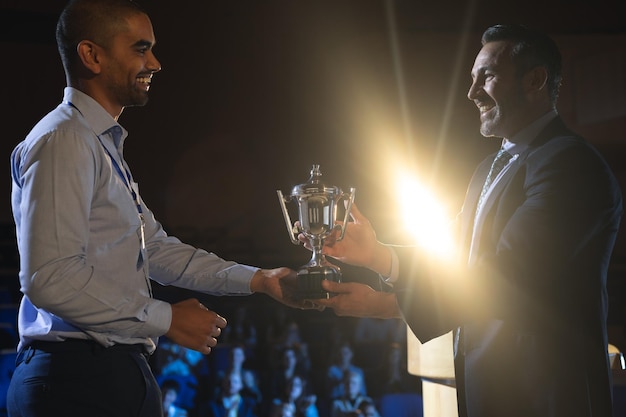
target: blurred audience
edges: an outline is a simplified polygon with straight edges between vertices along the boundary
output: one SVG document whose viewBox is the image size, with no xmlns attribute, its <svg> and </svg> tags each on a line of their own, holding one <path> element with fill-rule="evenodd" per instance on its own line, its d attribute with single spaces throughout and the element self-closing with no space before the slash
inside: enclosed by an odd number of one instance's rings
<svg viewBox="0 0 626 417">
<path fill-rule="evenodd" d="M 366 417 L 381 417 L 381 416 L 374 402 L 368 401 L 362 401 L 359 406 L 358 409 L 359 416 Z M 388 417 L 397 417 L 395 416 L 385 416 Z"/>
<path fill-rule="evenodd" d="M 253 399 L 240 395 L 243 388 L 243 383 L 240 372 L 232 371 L 224 375 L 222 381 L 220 393 L 217 398 L 208 401 L 199 405 L 198 410 L 198 417 L 257 417 L 257 404 Z"/>
<path fill-rule="evenodd" d="M 271 414 L 273 415 L 277 413 L 276 408 L 282 409 L 285 404 L 293 404 L 295 411 L 295 417 L 319 417 L 319 413 L 316 404 L 317 399 L 316 395 L 307 391 L 307 384 L 305 380 L 298 375 L 295 375 L 286 382 L 284 393 L 279 397 L 273 400 Z"/>
<path fill-rule="evenodd" d="M 351 417 L 359 415 L 359 408 L 363 402 L 373 402 L 372 398 L 361 394 L 364 381 L 362 376 L 360 373 L 347 370 L 344 374 L 343 382 L 344 386 L 344 394 L 343 396 L 332 401 L 331 417 Z"/>
<path fill-rule="evenodd" d="M 202 378 L 206 379 L 209 372 L 206 357 L 201 353 L 191 349 L 186 348 L 172 342 L 167 337 L 160 337 L 158 348 L 155 353 L 151 358 L 151 365 L 155 372 L 156 379 L 160 383 L 167 379 L 176 381 L 180 388 L 177 395 L 177 404 L 188 410 L 192 410 L 195 406 L 197 398 L 198 390 Z"/>
<path fill-rule="evenodd" d="M 344 376 L 347 371 L 359 374 L 362 382 L 359 394 L 364 395 L 367 393 L 364 373 L 362 368 L 353 364 L 354 352 L 351 343 L 344 341 L 333 351 L 333 361 L 327 369 L 326 378 L 326 394 L 331 399 L 339 398 L 343 396 L 345 392 Z"/>
<path fill-rule="evenodd" d="M 172 379 L 165 379 L 160 385 L 162 396 L 163 411 L 164 411 L 163 417 L 188 417 L 187 409 L 178 406 L 176 403 L 180 389 L 180 386 L 178 382 Z"/>
<path fill-rule="evenodd" d="M 376 321 L 341 320 L 334 317 L 326 327 L 304 321 L 307 315 L 300 316 L 280 306 L 274 306 L 262 314 L 251 315 L 244 305 L 234 309 L 233 319 L 219 341 L 218 348 L 207 357 L 172 343 L 166 338 L 161 338 L 159 348 L 151 360 L 158 381 L 162 383 L 164 407 L 169 412 L 164 417 L 300 417 L 382 417 L 373 400 L 390 393 L 421 393 L 421 383 L 418 377 L 410 375 L 407 369 L 405 341 L 397 341 L 405 330 L 395 326 L 384 326 Z M 377 358 L 368 361 L 366 355 L 356 353 L 374 347 L 380 347 L 366 354 Z M 265 335 L 262 343 L 256 343 L 258 333 Z M 314 357 L 309 357 L 309 342 L 313 348 Z M 312 327 L 314 332 L 301 331 Z M 249 361 L 250 356 L 258 358 L 253 362 Z"/>
<path fill-rule="evenodd" d="M 262 403 L 263 397 L 261 391 L 258 385 L 258 376 L 253 370 L 245 368 L 244 366 L 246 362 L 246 353 L 244 345 L 235 345 L 230 347 L 228 364 L 225 370 L 216 372 L 216 392 L 219 393 L 223 378 L 233 372 L 239 373 L 242 379 L 243 387 L 240 393 L 242 396 L 251 398 L 258 404 Z"/>
<path fill-rule="evenodd" d="M 308 366 L 303 366 L 299 361 L 298 349 L 294 347 L 284 347 L 280 354 L 280 362 L 278 366 L 270 371 L 268 390 L 269 390 L 268 397 L 275 398 L 281 396 L 285 391 L 287 384 L 287 382 L 297 375 L 301 376 L 307 383 L 309 379 Z"/>
<path fill-rule="evenodd" d="M 271 411 L 269 415 L 271 417 L 296 417 L 296 412 L 295 405 L 290 403 L 282 403 L 275 406 Z"/>
</svg>

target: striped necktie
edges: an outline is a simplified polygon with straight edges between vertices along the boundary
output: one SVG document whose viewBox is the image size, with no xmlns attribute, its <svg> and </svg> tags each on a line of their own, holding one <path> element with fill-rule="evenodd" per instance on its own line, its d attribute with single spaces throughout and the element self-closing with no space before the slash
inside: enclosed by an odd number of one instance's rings
<svg viewBox="0 0 626 417">
<path fill-rule="evenodd" d="M 488 175 L 483 186 L 477 205 L 476 214 L 480 211 L 485 197 L 493 181 L 502 170 L 508 163 L 512 157 L 512 155 L 502 148 L 498 152 L 492 164 Z"/>
</svg>

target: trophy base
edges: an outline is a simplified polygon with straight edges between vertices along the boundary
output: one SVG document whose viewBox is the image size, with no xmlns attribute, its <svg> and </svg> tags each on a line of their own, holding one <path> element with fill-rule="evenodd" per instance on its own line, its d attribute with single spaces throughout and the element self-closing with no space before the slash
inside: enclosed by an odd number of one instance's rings
<svg viewBox="0 0 626 417">
<path fill-rule="evenodd" d="M 329 298 L 333 295 L 322 288 L 322 281 L 326 279 L 336 282 L 341 282 L 341 274 L 339 270 L 325 266 L 316 266 L 312 267 L 304 267 L 298 271 L 297 278 L 296 297 L 300 299 L 325 299 Z"/>
</svg>

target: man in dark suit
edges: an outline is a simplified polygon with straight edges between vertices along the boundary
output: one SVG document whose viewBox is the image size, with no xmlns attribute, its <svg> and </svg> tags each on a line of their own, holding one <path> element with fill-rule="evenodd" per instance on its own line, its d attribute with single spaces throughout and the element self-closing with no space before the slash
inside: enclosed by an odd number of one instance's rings
<svg viewBox="0 0 626 417">
<path fill-rule="evenodd" d="M 422 343 L 450 331 L 455 330 L 455 369 L 460 417 L 611 417 L 610 373 L 607 355 L 607 308 L 606 275 L 622 212 L 622 200 L 617 182 L 601 155 L 586 141 L 567 129 L 555 110 L 560 82 L 561 58 L 556 44 L 547 36 L 522 26 L 496 26 L 486 30 L 471 74 L 473 81 L 467 96 L 480 110 L 481 132 L 484 136 L 502 138 L 502 150 L 509 153 L 503 161 L 494 163 L 494 154 L 478 166 L 470 183 L 459 221 L 460 246 L 456 257 L 442 260 L 416 248 L 394 247 L 380 243 L 367 219 L 353 206 L 353 222 L 348 225 L 345 238 L 339 242 L 328 242 L 323 252 L 342 261 L 372 269 L 392 284 L 392 292 L 375 291 L 362 283 L 324 283 L 325 289 L 338 295 L 315 303 L 333 309 L 339 315 L 380 317 L 402 317 Z M 496 164 L 503 169 L 485 185 L 486 179 Z"/>
</svg>

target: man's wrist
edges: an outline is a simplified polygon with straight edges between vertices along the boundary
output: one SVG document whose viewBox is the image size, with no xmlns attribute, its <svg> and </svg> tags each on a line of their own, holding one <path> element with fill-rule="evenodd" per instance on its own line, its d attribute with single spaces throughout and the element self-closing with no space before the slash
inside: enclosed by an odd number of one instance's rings
<svg viewBox="0 0 626 417">
<path fill-rule="evenodd" d="M 261 269 L 258 269 L 253 275 L 250 281 L 250 291 L 254 293 L 264 293 L 264 283 L 265 277 Z"/>
<path fill-rule="evenodd" d="M 381 243 L 377 243 L 377 246 L 374 253 L 373 262 L 370 269 L 382 276 L 387 277 L 392 273 L 392 254 L 391 249 L 387 246 Z"/>
<path fill-rule="evenodd" d="M 399 274 L 399 261 L 398 256 L 395 250 L 390 246 L 385 246 L 389 252 L 390 256 L 390 266 L 388 274 L 380 274 L 381 279 L 387 284 L 392 285 L 397 281 Z"/>
</svg>

